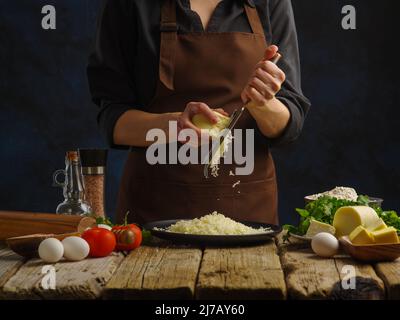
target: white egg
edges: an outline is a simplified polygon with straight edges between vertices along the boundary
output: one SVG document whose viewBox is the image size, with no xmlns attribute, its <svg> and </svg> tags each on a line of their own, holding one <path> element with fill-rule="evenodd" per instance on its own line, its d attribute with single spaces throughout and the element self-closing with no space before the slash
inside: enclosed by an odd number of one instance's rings
<svg viewBox="0 0 400 320">
<path fill-rule="evenodd" d="M 332 257 L 338 252 L 339 248 L 339 242 L 336 237 L 331 234 L 323 232 L 319 233 L 313 237 L 311 244 L 311 246 L 314 252 L 319 256 L 327 258 Z"/>
<path fill-rule="evenodd" d="M 58 239 L 53 238 L 49 238 L 44 240 L 40 243 L 38 250 L 39 257 L 44 261 L 50 263 L 55 263 L 59 261 L 63 256 L 64 252 L 64 248 L 62 244 Z"/>
<path fill-rule="evenodd" d="M 64 256 L 67 260 L 72 261 L 79 261 L 84 259 L 88 256 L 90 249 L 90 248 L 88 244 L 85 240 L 80 237 L 74 236 L 73 236 L 65 238 L 62 242 L 63 246 L 64 246 Z"/>
</svg>

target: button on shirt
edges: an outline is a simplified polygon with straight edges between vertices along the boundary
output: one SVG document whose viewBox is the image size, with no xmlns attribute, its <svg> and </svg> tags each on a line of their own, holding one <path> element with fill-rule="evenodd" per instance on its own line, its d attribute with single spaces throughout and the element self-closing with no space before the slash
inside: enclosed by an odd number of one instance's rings
<svg viewBox="0 0 400 320">
<path fill-rule="evenodd" d="M 161 0 L 105 0 L 98 21 L 95 50 L 90 57 L 87 72 L 92 98 L 95 104 L 99 106 L 98 123 L 110 146 L 114 148 L 127 148 L 114 144 L 113 133 L 116 122 L 122 114 L 131 109 L 145 110 L 155 93 L 159 76 L 158 69 L 159 64 Z M 205 31 L 198 14 L 190 8 L 190 0 L 177 0 L 177 13 L 178 33 L 199 32 L 252 32 L 243 7 L 243 1 L 256 7 L 264 28 L 267 43 L 277 45 L 283 56 L 278 65 L 286 73 L 286 80 L 276 97 L 289 109 L 291 115 L 289 123 L 281 137 L 268 140 L 271 146 L 286 144 L 295 140 L 301 132 L 304 120 L 310 106 L 309 100 L 302 94 L 298 44 L 294 17 L 290 0 L 222 0 L 217 6 Z"/>
</svg>

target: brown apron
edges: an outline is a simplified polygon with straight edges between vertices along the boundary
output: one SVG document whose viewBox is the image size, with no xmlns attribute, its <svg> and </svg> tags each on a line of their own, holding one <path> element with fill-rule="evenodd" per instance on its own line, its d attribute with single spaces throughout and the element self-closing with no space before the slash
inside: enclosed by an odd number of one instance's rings
<svg viewBox="0 0 400 320">
<path fill-rule="evenodd" d="M 172 164 L 164 165 L 149 165 L 146 160 L 146 148 L 132 147 L 125 166 L 118 197 L 117 212 L 117 221 L 122 221 L 126 212 L 130 211 L 130 219 L 140 224 L 156 220 L 177 219 L 199 217 L 216 211 L 234 219 L 274 223 L 278 223 L 277 208 L 277 189 L 274 163 L 268 148 L 266 138 L 262 136 L 253 118 L 246 110 L 236 127 L 255 130 L 255 160 L 253 174 L 246 176 L 233 176 L 228 173 L 235 170 L 235 165 L 220 164 L 219 177 L 204 179 L 202 164 L 193 165 Z M 230 114 L 242 104 L 240 96 L 256 65 L 263 57 L 267 46 L 263 28 L 257 10 L 244 2 L 244 8 L 253 33 L 234 32 L 224 33 L 195 33 L 177 34 L 175 0 L 166 0 L 162 7 L 159 81 L 156 95 L 146 110 L 152 113 L 181 112 L 191 100 L 203 102 L 213 108 L 222 108 Z M 177 147 L 172 142 L 168 147 Z"/>
</svg>

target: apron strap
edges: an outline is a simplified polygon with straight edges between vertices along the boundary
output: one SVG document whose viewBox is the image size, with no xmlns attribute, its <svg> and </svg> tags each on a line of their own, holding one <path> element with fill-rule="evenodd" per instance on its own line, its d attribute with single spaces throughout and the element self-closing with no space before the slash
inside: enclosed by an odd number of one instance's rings
<svg viewBox="0 0 400 320">
<path fill-rule="evenodd" d="M 170 90 L 174 90 L 174 83 L 175 59 L 175 51 L 177 39 L 177 32 L 178 30 L 176 18 L 176 11 L 175 0 L 164 0 L 161 11 L 161 21 L 160 26 L 161 36 L 160 47 L 160 51 L 159 74 L 161 82 Z"/>
<path fill-rule="evenodd" d="M 170 90 L 174 91 L 175 54 L 176 56 L 177 33 L 178 29 L 176 15 L 176 0 L 164 0 L 161 9 L 161 17 L 160 30 L 161 34 L 160 49 L 159 73 L 160 81 Z M 246 1 L 244 7 L 244 8 L 253 33 L 265 36 L 264 29 L 256 8 L 251 6 Z"/>
<path fill-rule="evenodd" d="M 253 33 L 265 36 L 265 34 L 263 26 L 256 8 L 255 6 L 250 6 L 246 0 L 244 5 L 246 14 Z"/>
</svg>

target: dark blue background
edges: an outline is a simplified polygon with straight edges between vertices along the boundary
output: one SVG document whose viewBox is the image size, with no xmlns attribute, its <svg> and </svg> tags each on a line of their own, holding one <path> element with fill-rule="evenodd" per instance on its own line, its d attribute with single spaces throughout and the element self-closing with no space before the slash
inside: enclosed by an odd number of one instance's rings
<svg viewBox="0 0 400 320">
<path fill-rule="evenodd" d="M 274 151 L 280 186 L 280 214 L 282 222 L 295 221 L 294 207 L 302 205 L 304 195 L 326 190 L 338 185 L 353 186 L 361 193 L 385 198 L 385 207 L 400 210 L 399 194 L 400 190 L 400 141 L 398 131 L 399 81 L 397 75 L 399 63 L 398 51 L 393 43 L 398 41 L 396 0 L 372 1 L 293 0 L 298 28 L 303 70 L 303 89 L 313 104 L 302 135 L 297 144 Z M 1 144 L 0 163 L 0 209 L 52 212 L 62 199 L 61 190 L 52 188 L 52 171 L 64 167 L 63 158 L 66 150 L 81 147 L 106 147 L 96 125 L 96 108 L 90 101 L 85 70 L 88 55 L 92 48 L 99 0 L 0 0 L 0 139 Z M 107 194 L 108 214 L 113 215 L 119 179 L 125 156 L 123 151 L 111 151 L 109 159 Z M 341 27 L 341 7 L 351 3 L 357 7 L 357 31 L 344 31 Z M 57 12 L 57 31 L 46 31 L 41 28 L 41 7 L 47 4 L 55 5 Z"/>
</svg>

